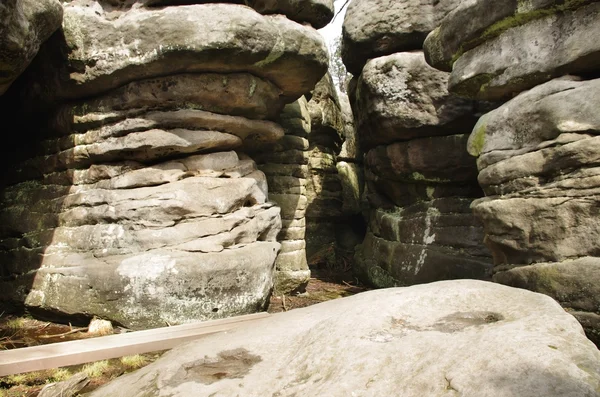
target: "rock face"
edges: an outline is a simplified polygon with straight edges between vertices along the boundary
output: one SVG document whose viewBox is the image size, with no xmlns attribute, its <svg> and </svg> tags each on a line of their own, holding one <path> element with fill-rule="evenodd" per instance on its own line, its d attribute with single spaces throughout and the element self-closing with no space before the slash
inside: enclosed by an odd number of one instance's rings
<svg viewBox="0 0 600 397">
<path fill-rule="evenodd" d="M 84 318 L 99 316 L 132 328 L 146 328 L 194 320 L 225 317 L 264 309 L 272 287 L 274 265 L 281 245 L 276 240 L 282 225 L 279 207 L 268 201 L 268 179 L 248 155 L 286 137 L 284 128 L 275 121 L 286 103 L 311 90 L 327 69 L 327 51 L 317 32 L 280 16 L 263 16 L 248 7 L 232 4 L 199 4 L 161 8 L 126 3 L 80 0 L 65 3 L 63 29 L 46 44 L 29 71 L 20 94 L 25 100 L 36 94 L 36 106 L 44 106 L 34 127 L 38 141 L 7 176 L 0 197 L 0 258 L 4 304 L 24 304 L 32 312 Z"/>
<path fill-rule="evenodd" d="M 447 14 L 459 4 L 460 0 L 354 0 L 349 4 L 346 14 L 343 27 L 343 45 L 342 57 L 348 71 L 358 76 L 368 59 L 405 51 L 420 50 L 428 33 L 434 29 Z"/>
<path fill-rule="evenodd" d="M 487 245 L 494 256 L 494 281 L 545 293 L 555 298 L 578 318 L 593 341 L 600 343 L 600 310 L 596 302 L 600 258 L 598 211 L 598 139 L 600 121 L 597 110 L 600 100 L 599 60 L 600 46 L 595 38 L 600 27 L 600 3 L 588 1 L 576 2 L 540 1 L 524 5 L 509 1 L 496 2 L 479 0 L 464 2 L 444 20 L 439 28 L 428 36 L 425 45 L 428 62 L 441 69 L 452 70 L 449 86 L 451 91 L 473 98 L 502 98 L 511 100 L 480 118 L 469 139 L 469 152 L 478 158 L 479 182 L 487 197 L 474 202 L 472 208 L 484 225 Z"/>
<path fill-rule="evenodd" d="M 600 3 L 593 1 L 572 1 L 568 2 L 551 0 L 536 1 L 523 5 L 514 1 L 477 0 L 464 2 L 445 19 L 439 28 L 428 37 L 425 47 L 432 65 L 452 72 L 449 84 L 451 91 L 462 95 L 484 99 L 510 99 L 514 94 L 562 75 L 595 72 L 600 61 L 600 45 L 596 39 L 600 34 Z"/>
<path fill-rule="evenodd" d="M 41 44 L 49 38 L 51 34 L 61 26 L 62 16 L 62 8 L 58 0 L 5 0 L 0 5 L 0 19 L 2 23 L 0 27 L 0 95 L 4 94 L 13 81 L 22 73 L 32 60 L 38 51 Z"/>
<path fill-rule="evenodd" d="M 310 23 L 314 28 L 319 29 L 327 25 L 334 15 L 334 7 L 333 0 L 248 0 L 247 4 L 262 14 L 284 14 L 290 19 L 301 23 L 306 22 Z"/>
<path fill-rule="evenodd" d="M 269 197 L 281 207 L 283 226 L 278 238 L 283 246 L 277 260 L 275 289 L 277 293 L 302 291 L 310 278 L 308 263 L 318 263 L 325 254 L 328 263 L 342 261 L 362 238 L 360 228 L 353 227 L 354 218 L 360 211 L 358 203 L 362 186 L 362 170 L 353 163 L 360 155 L 352 140 L 353 124 L 350 115 L 344 115 L 330 75 L 326 74 L 317 84 L 308 101 L 304 97 L 284 108 L 279 120 L 285 131 L 286 137 L 252 155 L 259 164 L 259 168 L 266 174 L 270 190 Z"/>
<path fill-rule="evenodd" d="M 311 132 L 309 136 L 309 166 L 310 174 L 307 186 L 307 252 L 310 262 L 320 262 L 322 257 L 342 266 L 345 258 L 362 237 L 360 220 L 357 228 L 355 217 L 361 211 L 358 205 L 363 183 L 362 169 L 354 164 L 359 156 L 358 154 L 342 153 L 344 144 L 351 144 L 353 132 L 353 123 L 344 118 L 351 117 L 351 110 L 347 109 L 345 113 L 331 77 L 328 73 L 316 86 L 312 93 L 308 106 L 311 118 Z"/>
<path fill-rule="evenodd" d="M 580 325 L 553 300 L 543 295 L 486 282 L 462 280 L 441 282 L 413 287 L 373 291 L 277 315 L 229 332 L 209 336 L 175 349 L 145 368 L 124 376 L 93 392 L 91 396 L 201 395 L 228 396 L 240 395 L 255 396 L 276 395 L 379 396 L 396 395 L 421 397 L 438 395 L 497 396 L 598 396 L 600 385 L 600 352 L 585 338 Z"/>
<path fill-rule="evenodd" d="M 421 51 L 395 53 L 369 60 L 356 80 L 352 100 L 358 136 L 365 155 L 365 168 L 368 228 L 366 238 L 356 250 L 356 270 L 362 279 L 378 287 L 406 285 L 456 278 L 473 278 L 486 279 L 490 277 L 491 261 L 483 245 L 483 229 L 471 212 L 470 203 L 483 194 L 477 184 L 477 166 L 466 150 L 468 133 L 476 121 L 480 103 L 450 95 L 447 90 L 448 73 L 438 71 L 427 65 Z M 402 15 L 403 19 L 417 23 L 423 18 L 421 11 Z M 347 16 L 346 23 L 357 23 Z"/>
<path fill-rule="evenodd" d="M 307 196 L 306 187 L 309 174 L 308 155 L 309 142 L 308 137 L 311 127 L 307 100 L 303 97 L 298 100 L 286 106 L 280 116 L 279 122 L 285 130 L 285 136 L 267 148 L 253 155 L 259 163 L 260 168 L 266 175 L 270 190 L 269 199 L 275 202 L 281 209 L 282 227 L 277 240 L 283 245 L 276 261 L 275 288 L 275 294 L 288 293 L 304 289 L 310 278 L 306 254 L 306 220 Z"/>
</svg>

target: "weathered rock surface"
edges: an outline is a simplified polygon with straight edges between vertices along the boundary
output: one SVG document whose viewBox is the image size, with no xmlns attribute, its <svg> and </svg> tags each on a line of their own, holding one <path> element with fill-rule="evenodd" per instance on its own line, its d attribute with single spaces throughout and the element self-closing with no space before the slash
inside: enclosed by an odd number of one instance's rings
<svg viewBox="0 0 600 397">
<path fill-rule="evenodd" d="M 408 285 L 452 278 L 469 278 L 490 279 L 491 261 L 483 245 L 483 229 L 471 213 L 469 206 L 473 199 L 481 197 L 482 193 L 477 184 L 477 166 L 466 150 L 468 132 L 475 123 L 480 103 L 452 96 L 447 90 L 448 73 L 438 71 L 427 65 L 421 51 L 398 53 L 369 60 L 358 78 L 353 100 L 354 113 L 361 147 L 366 150 L 365 161 L 366 198 L 369 206 L 367 235 L 361 246 L 355 250 L 356 271 L 366 282 L 379 287 Z"/>
<path fill-rule="evenodd" d="M 33 131 L 34 144 L 23 144 L 21 159 L 12 164 L 0 191 L 0 251 L 2 306 L 24 305 L 33 313 L 84 321 L 96 315 L 136 329 L 237 315 L 264 309 L 274 283 L 285 271 L 294 282 L 309 277 L 304 250 L 304 214 L 307 204 L 304 189 L 308 169 L 307 137 L 286 134 L 288 127 L 275 122 L 285 104 L 310 91 L 326 70 L 327 52 L 317 31 L 278 15 L 265 17 L 248 7 L 235 4 L 188 4 L 196 2 L 141 1 L 137 2 L 78 0 L 65 3 L 63 30 L 46 43 L 23 80 L 20 99 L 28 100 L 21 113 L 39 108 L 35 118 L 24 120 L 24 131 Z M 274 147 L 286 147 L 303 161 L 285 161 L 278 173 L 262 173 L 249 155 Z M 290 237 L 276 242 L 284 218 Z M 269 184 L 273 184 L 272 198 L 281 208 L 269 201 Z"/>
<path fill-rule="evenodd" d="M 137 7 L 112 10 L 95 1 L 88 4 L 83 0 L 68 2 L 64 8 L 63 37 L 56 36 L 56 44 L 66 46 L 64 59 L 48 56 L 52 61 L 40 59 L 40 88 L 44 94 L 62 98 L 73 98 L 97 95 L 130 82 L 148 78 L 185 73 L 212 72 L 225 73 L 248 72 L 274 83 L 290 101 L 311 90 L 327 70 L 327 51 L 321 37 L 315 30 L 293 22 L 282 16 L 263 16 L 248 7 L 232 4 L 206 4 L 171 7 L 160 9 Z M 254 94 L 251 88 L 247 95 Z"/>
<path fill-rule="evenodd" d="M 449 86 L 450 90 L 464 96 L 488 100 L 509 99 L 515 94 L 565 74 L 585 74 L 595 71 L 600 60 L 600 46 L 595 38 L 600 35 L 600 3 L 592 1 L 539 1 L 523 4 L 513 1 L 478 0 L 465 2 L 445 19 L 439 29 L 431 33 L 426 42 L 425 49 L 431 64 L 444 70 L 452 70 Z"/>
<path fill-rule="evenodd" d="M 248 0 L 247 4 L 262 14 L 283 14 L 290 19 L 299 22 L 309 22 L 314 28 L 319 29 L 327 25 L 334 15 L 334 7 L 333 0 Z"/>
<path fill-rule="evenodd" d="M 473 101 L 459 98 L 449 94 L 447 90 L 448 74 L 434 69 L 426 64 L 422 51 L 398 53 L 370 60 L 365 66 L 358 80 L 355 96 L 354 110 L 358 133 L 365 151 L 377 145 L 387 144 L 397 141 L 403 141 L 427 136 L 450 135 L 468 132 L 476 121 L 477 104 Z"/>
<path fill-rule="evenodd" d="M 544 292 L 556 298 L 567 307 L 582 313 L 582 317 L 599 317 L 597 304 L 580 305 L 571 303 L 577 289 L 582 299 L 595 300 L 595 291 L 583 285 L 596 279 L 599 273 L 597 263 L 600 252 L 600 227 L 597 221 L 599 210 L 600 175 L 598 166 L 600 159 L 600 120 L 596 107 L 600 100 L 600 79 L 580 81 L 570 78 L 553 80 L 523 93 L 480 119 L 469 140 L 469 152 L 478 156 L 479 182 L 488 196 L 473 203 L 474 212 L 484 224 L 487 245 L 492 252 L 496 266 L 494 279 L 500 282 Z M 598 342 L 598 320 L 585 329 Z"/>
<path fill-rule="evenodd" d="M 461 394 L 471 396 L 544 396 L 553 397 L 598 396 L 600 384 L 600 352 L 584 336 L 580 325 L 553 300 L 543 295 L 490 283 L 463 280 L 441 282 L 407 288 L 372 291 L 271 317 L 260 322 L 225 333 L 212 335 L 175 349 L 145 368 L 124 376 L 93 392 L 91 396 L 196 395 L 232 396 L 297 395 L 357 396 L 384 395 L 424 396 Z"/>
<path fill-rule="evenodd" d="M 396 53 L 421 49 L 427 34 L 434 29 L 447 14 L 461 3 L 457 0 L 354 0 L 349 4 L 344 21 L 342 58 L 349 72 L 358 76 L 368 59 Z"/>
<path fill-rule="evenodd" d="M 275 265 L 274 287 L 277 294 L 289 293 L 303 290 L 310 278 L 310 271 L 308 267 L 306 251 L 306 233 L 307 185 L 310 172 L 309 168 L 308 151 L 309 146 L 308 135 L 311 129 L 310 115 L 306 99 L 302 98 L 286 106 L 280 116 L 279 121 L 285 132 L 284 137 L 253 155 L 259 163 L 259 167 L 266 175 L 270 191 L 269 198 L 281 208 L 282 227 L 277 239 L 282 245 L 281 250 L 277 258 Z"/>
<path fill-rule="evenodd" d="M 7 0 L 0 4 L 0 52 L 0 95 L 4 94 L 13 81 L 24 71 L 37 53 L 42 43 L 48 39 L 53 32 L 60 28 L 63 12 L 58 0 Z"/>
</svg>

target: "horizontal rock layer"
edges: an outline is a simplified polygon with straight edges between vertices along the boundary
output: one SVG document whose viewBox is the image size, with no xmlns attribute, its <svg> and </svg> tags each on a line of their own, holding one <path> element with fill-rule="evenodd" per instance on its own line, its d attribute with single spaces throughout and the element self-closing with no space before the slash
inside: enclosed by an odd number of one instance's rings
<svg viewBox="0 0 600 397">
<path fill-rule="evenodd" d="M 115 13 L 106 10 L 96 0 L 87 5 L 78 0 L 66 4 L 64 8 L 63 35 L 56 35 L 53 45 L 63 46 L 64 59 L 53 53 L 46 53 L 39 60 L 34 71 L 40 82 L 31 94 L 60 99 L 72 99 L 97 95 L 131 82 L 143 79 L 183 73 L 210 72 L 229 73 L 248 72 L 274 83 L 290 101 L 311 90 L 327 69 L 327 52 L 322 39 L 316 31 L 291 21 L 282 16 L 263 16 L 248 7 L 232 4 L 206 4 L 171 7 L 160 9 L 138 7 Z M 254 94 L 251 88 L 248 95 Z"/>
</svg>

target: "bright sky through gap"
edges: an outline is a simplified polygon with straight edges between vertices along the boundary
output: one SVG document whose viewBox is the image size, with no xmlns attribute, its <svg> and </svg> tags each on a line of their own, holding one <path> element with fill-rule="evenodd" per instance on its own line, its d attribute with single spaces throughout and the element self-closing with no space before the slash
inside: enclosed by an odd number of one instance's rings
<svg viewBox="0 0 600 397">
<path fill-rule="evenodd" d="M 336 37 L 341 35 L 343 21 L 347 7 L 347 5 L 342 12 L 336 17 L 334 21 L 322 29 L 318 30 L 325 39 L 327 45 L 330 49 L 333 42 Z M 339 8 L 345 3 L 345 0 L 334 0 L 335 9 L 335 13 L 339 12 Z"/>
</svg>

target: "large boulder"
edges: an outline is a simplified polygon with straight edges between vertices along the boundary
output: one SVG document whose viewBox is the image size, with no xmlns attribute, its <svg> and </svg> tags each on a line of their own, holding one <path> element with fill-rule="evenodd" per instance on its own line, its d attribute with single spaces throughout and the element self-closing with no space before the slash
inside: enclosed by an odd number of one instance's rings
<svg viewBox="0 0 600 397">
<path fill-rule="evenodd" d="M 516 1 L 473 0 L 464 2 L 446 17 L 439 28 L 430 34 L 425 43 L 425 49 L 430 63 L 435 67 L 452 72 L 449 84 L 450 91 L 469 97 L 490 100 L 509 99 L 517 93 L 565 74 L 585 74 L 595 71 L 600 60 L 600 45 L 596 39 L 600 34 L 600 3 L 592 1 L 573 1 L 569 2 L 550 0 L 530 2 L 524 5 Z"/>
<path fill-rule="evenodd" d="M 402 288 L 372 291 L 271 317 L 226 333 L 212 335 L 177 348 L 145 368 L 124 376 L 93 392 L 92 397 L 161 395 L 182 396 L 197 395 L 230 396 L 237 395 L 254 396 L 277 395 L 378 396 L 399 395 L 410 397 L 459 394 L 469 396 L 571 397 L 600 395 L 600 353 L 584 335 L 580 325 L 553 300 L 547 296 L 491 283 L 463 280 Z"/>
<path fill-rule="evenodd" d="M 422 51 L 398 53 L 370 60 L 365 66 L 358 80 L 353 105 L 357 129 L 362 146 L 366 150 L 378 145 L 428 136 L 449 135 L 468 132 L 476 121 L 477 102 L 462 99 L 448 93 L 448 73 L 438 71 L 426 64 Z"/>
<path fill-rule="evenodd" d="M 553 80 L 519 95 L 499 108 L 483 116 L 475 128 L 469 140 L 469 151 L 474 155 L 478 155 L 479 181 L 488 197 L 473 202 L 473 210 L 483 223 L 486 235 L 486 244 L 492 252 L 496 266 L 494 279 L 500 282 L 531 288 L 554 296 L 568 308 L 584 312 L 597 320 L 587 330 L 597 336 L 600 323 L 597 305 L 572 306 L 571 292 L 562 294 L 563 284 L 569 284 L 569 291 L 588 282 L 593 282 L 598 271 L 600 228 L 597 221 L 600 178 L 598 167 L 600 148 L 600 120 L 596 107 L 600 100 L 600 80 L 578 81 L 570 78 Z M 582 287 L 580 294 L 587 299 L 595 299 L 594 288 Z M 577 262 L 578 272 L 571 271 L 574 267 Z M 576 261 L 586 257 L 590 259 Z"/>
<path fill-rule="evenodd" d="M 305 137 L 286 135 L 286 128 L 275 121 L 286 103 L 311 90 L 326 71 L 327 51 L 317 31 L 281 16 L 263 16 L 247 6 L 232 4 L 203 4 L 179 5 L 183 2 L 148 2 L 76 0 L 65 2 L 63 29 L 48 41 L 20 82 L 22 88 L 13 99 L 26 100 L 20 109 L 24 133 L 17 151 L 19 159 L 11 162 L 0 192 L 0 253 L 2 306 L 23 309 L 44 317 L 78 322 L 97 316 L 137 329 L 250 313 L 264 309 L 280 271 L 291 271 L 296 279 L 308 279 L 301 222 L 306 207 L 300 177 L 309 162 L 302 160 L 296 172 L 284 171 L 287 178 L 264 174 L 248 154 L 284 146 L 301 155 L 309 147 Z M 277 242 L 283 220 L 294 223 L 289 240 Z M 290 185 L 290 174 L 298 175 L 293 194 L 278 189 Z M 269 196 L 269 184 L 282 193 Z M 35 118 L 24 116 L 39 108 Z"/>
<path fill-rule="evenodd" d="M 460 4 L 459 0 L 354 0 L 349 4 L 345 17 L 343 28 L 343 41 L 342 58 L 349 72 L 358 76 L 368 59 L 396 53 L 421 49 L 427 34 L 434 29 L 447 14 Z"/>
<path fill-rule="evenodd" d="M 60 2 L 56 0 L 5 0 L 0 5 L 0 52 L 0 95 L 4 94 L 13 81 L 21 74 L 34 58 L 40 47 L 61 25 L 63 12 Z"/>
<path fill-rule="evenodd" d="M 63 47 L 62 54 L 54 52 L 41 59 L 38 64 L 39 84 L 31 94 L 70 99 L 97 95 L 136 80 L 183 73 L 214 72 L 225 73 L 248 72 L 274 83 L 290 101 L 311 90 L 327 70 L 327 51 L 321 36 L 313 29 L 291 21 L 281 15 L 263 16 L 248 7 L 234 4 L 205 4 L 160 8 L 162 9 L 140 7 L 112 9 L 97 1 L 78 0 L 67 3 L 64 8 L 63 34 L 55 37 L 55 44 Z"/>
</svg>

